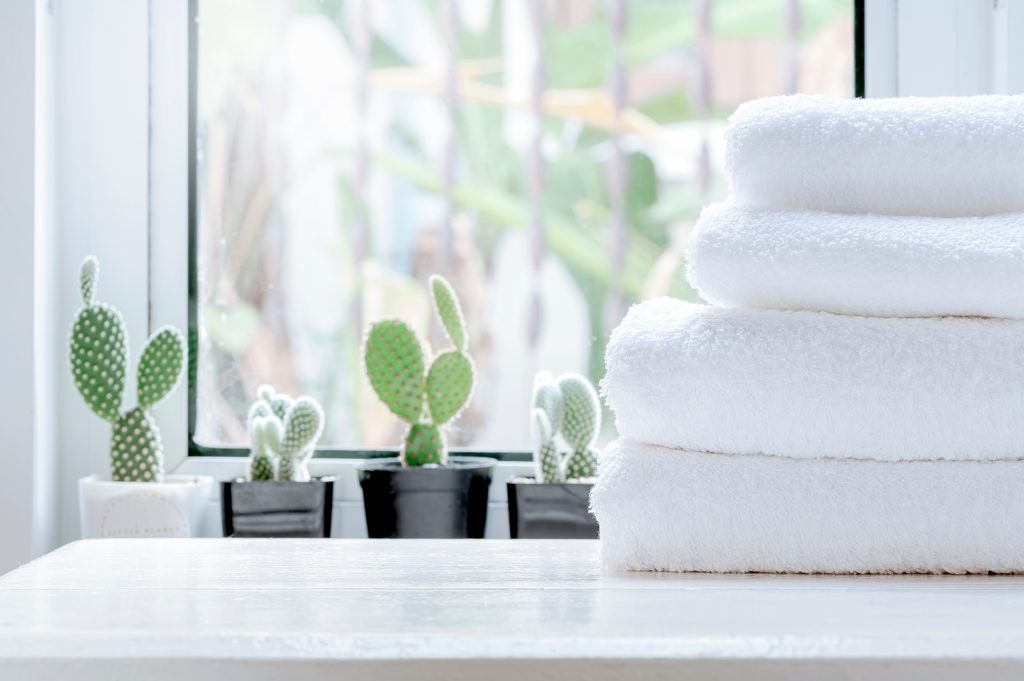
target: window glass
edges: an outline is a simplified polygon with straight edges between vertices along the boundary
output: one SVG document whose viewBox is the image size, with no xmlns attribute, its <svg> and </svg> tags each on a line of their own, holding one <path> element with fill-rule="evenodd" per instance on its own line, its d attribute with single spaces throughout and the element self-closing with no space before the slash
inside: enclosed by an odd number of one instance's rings
<svg viewBox="0 0 1024 681">
<path fill-rule="evenodd" d="M 697 299 L 685 282 L 684 246 L 701 206 L 724 196 L 722 133 L 727 115 L 745 99 L 797 91 L 852 96 L 853 2 L 844 0 L 198 0 L 196 98 L 198 338 L 195 439 L 207 447 L 245 443 L 244 415 L 259 383 L 319 398 L 329 416 L 322 446 L 338 449 L 390 447 L 401 441 L 401 426 L 376 399 L 361 372 L 360 344 L 367 322 L 385 316 L 403 317 L 439 348 L 444 337 L 432 317 L 424 281 L 434 271 L 448 276 L 459 294 L 468 320 L 479 379 L 473 400 L 449 436 L 452 446 L 497 451 L 529 450 L 527 409 L 535 370 L 578 371 L 600 381 L 604 340 L 632 302 L 662 294 Z"/>
</svg>

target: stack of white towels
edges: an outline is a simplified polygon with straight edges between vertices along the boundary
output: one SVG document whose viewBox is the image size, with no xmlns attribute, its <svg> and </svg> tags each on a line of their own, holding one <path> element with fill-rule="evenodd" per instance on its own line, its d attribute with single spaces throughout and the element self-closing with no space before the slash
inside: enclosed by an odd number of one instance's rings
<svg viewBox="0 0 1024 681">
<path fill-rule="evenodd" d="M 846 100 L 791 95 L 755 101 L 740 107 L 730 120 L 726 138 L 730 199 L 703 212 L 691 241 L 688 278 L 710 306 L 656 298 L 633 307 L 609 341 L 604 390 L 621 436 L 603 455 L 591 505 L 600 523 L 603 558 L 610 569 L 735 572 L 957 573 L 1024 572 L 1024 181 L 1024 97 Z"/>
</svg>

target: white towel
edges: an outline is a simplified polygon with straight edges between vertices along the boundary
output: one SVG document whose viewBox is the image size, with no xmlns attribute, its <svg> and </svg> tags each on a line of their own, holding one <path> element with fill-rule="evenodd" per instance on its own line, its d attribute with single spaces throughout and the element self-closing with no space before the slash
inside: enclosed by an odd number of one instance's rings
<svg viewBox="0 0 1024 681">
<path fill-rule="evenodd" d="M 816 460 L 761 456 L 737 456 L 680 451 L 618 440 L 607 448 L 599 460 L 599 477 L 591 497 L 591 507 L 599 522 L 603 561 L 608 569 L 729 572 L 944 573 L 1024 571 L 1024 462 L 880 462 L 844 459 Z"/>
<path fill-rule="evenodd" d="M 754 100 L 739 107 L 730 119 L 726 134 L 726 165 L 735 199 L 744 204 L 855 213 L 863 212 L 911 215 L 962 216 L 1024 211 L 1024 96 L 868 99 L 837 99 L 819 96 L 797 95 Z"/>
<path fill-rule="evenodd" d="M 906 319 L 856 317 L 814 312 L 707 307 L 663 297 L 635 305 L 609 339 L 603 388 L 621 436 L 650 444 L 702 451 L 806 457 L 846 457 L 888 460 L 939 459 L 1000 459 L 1024 457 L 1024 321 L 951 317 Z"/>
<path fill-rule="evenodd" d="M 728 306 L 823 310 L 837 313 L 884 316 L 929 316 L 958 315 L 1024 318 L 1024 212 L 985 217 L 947 218 L 864 215 L 743 207 L 725 203 L 706 207 L 689 242 L 688 280 L 709 303 Z"/>
</svg>

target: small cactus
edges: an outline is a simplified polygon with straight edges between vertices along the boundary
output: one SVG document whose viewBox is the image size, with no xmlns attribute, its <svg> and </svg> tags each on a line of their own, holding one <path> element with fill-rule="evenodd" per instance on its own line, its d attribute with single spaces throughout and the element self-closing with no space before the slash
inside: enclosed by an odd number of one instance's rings
<svg viewBox="0 0 1024 681">
<path fill-rule="evenodd" d="M 468 352 L 468 334 L 459 302 L 450 284 L 442 277 L 435 275 L 430 278 L 429 287 L 434 309 L 453 348 L 437 354 L 428 368 L 424 355 L 424 346 L 406 323 L 396 319 L 383 320 L 372 325 L 367 334 L 363 352 L 367 376 L 374 391 L 391 412 L 410 425 L 399 457 L 404 465 L 413 467 L 428 464 L 443 465 L 447 460 L 447 449 L 443 429 L 444 425 L 457 417 L 470 399 L 475 383 L 475 369 Z"/>
<path fill-rule="evenodd" d="M 324 413 L 318 402 L 310 397 L 292 398 L 284 394 L 276 393 L 271 386 L 263 385 L 257 391 L 257 399 L 249 409 L 247 423 L 251 451 L 249 469 L 249 479 L 254 481 L 285 480 L 304 482 L 310 480 L 308 464 L 324 426 Z"/>
<path fill-rule="evenodd" d="M 112 424 L 110 460 L 112 481 L 161 482 L 164 475 L 162 446 L 159 431 L 148 411 L 173 391 L 181 377 L 185 359 L 185 345 L 182 333 L 171 327 L 161 327 L 149 338 L 142 351 L 137 372 L 137 406 L 122 413 L 122 404 L 128 366 L 128 341 L 124 320 L 118 311 L 107 304 L 95 302 L 99 271 L 97 259 L 91 255 L 83 261 L 80 271 L 80 284 L 83 306 L 77 313 L 72 326 L 69 345 L 70 362 L 73 380 L 84 401 L 93 412 Z"/>
<path fill-rule="evenodd" d="M 595 476 L 597 459 L 594 444 L 601 428 L 601 407 L 596 391 L 587 379 L 577 374 L 564 374 L 556 380 L 547 372 L 539 372 L 535 378 L 531 422 L 534 447 L 535 476 L 538 482 L 559 482 Z M 559 451 L 557 438 L 559 434 L 569 448 L 563 452 Z"/>
</svg>

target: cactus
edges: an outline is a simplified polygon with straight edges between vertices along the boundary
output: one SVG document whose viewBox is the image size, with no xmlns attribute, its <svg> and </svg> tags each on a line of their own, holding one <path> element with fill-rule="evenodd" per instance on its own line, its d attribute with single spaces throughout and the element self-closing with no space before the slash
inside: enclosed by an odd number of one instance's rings
<svg viewBox="0 0 1024 681">
<path fill-rule="evenodd" d="M 163 478 L 163 451 L 159 431 L 148 411 L 173 391 L 181 377 L 185 358 L 185 345 L 182 333 L 171 327 L 161 327 L 149 338 L 142 351 L 137 372 L 137 406 L 122 413 L 122 404 L 128 366 L 128 343 L 124 320 L 119 312 L 107 304 L 95 302 L 99 271 L 97 259 L 91 255 L 83 261 L 80 271 L 80 287 L 83 303 L 73 322 L 69 346 L 70 364 L 74 383 L 86 404 L 96 414 L 112 424 L 110 459 L 111 477 L 113 481 L 160 482 Z"/>
<path fill-rule="evenodd" d="M 595 476 L 597 462 L 594 444 L 601 428 L 601 408 L 596 391 L 587 379 L 577 374 L 564 374 L 556 380 L 547 372 L 539 372 L 535 378 L 531 416 L 532 433 L 534 440 L 534 453 L 535 475 L 538 482 L 559 482 Z M 559 434 L 569 448 L 560 454 L 557 440 Z"/>
<path fill-rule="evenodd" d="M 287 480 L 304 482 L 309 480 L 308 463 L 324 427 L 324 416 L 322 408 L 313 398 L 304 396 L 294 400 L 285 394 L 275 392 L 271 386 L 263 385 L 257 391 L 257 399 L 250 408 L 247 419 L 251 450 L 249 473 L 249 480 Z"/>
<path fill-rule="evenodd" d="M 424 346 L 410 327 L 402 320 L 390 319 L 377 322 L 370 327 L 366 337 L 363 353 L 367 376 L 374 391 L 391 412 L 410 424 L 399 456 L 403 465 L 413 467 L 430 464 L 441 465 L 447 463 L 447 449 L 443 427 L 459 415 L 471 397 L 475 382 L 475 368 L 468 352 L 468 334 L 459 302 L 450 284 L 442 277 L 434 275 L 428 280 L 433 307 L 453 348 L 439 353 L 427 368 L 424 354 Z"/>
</svg>

